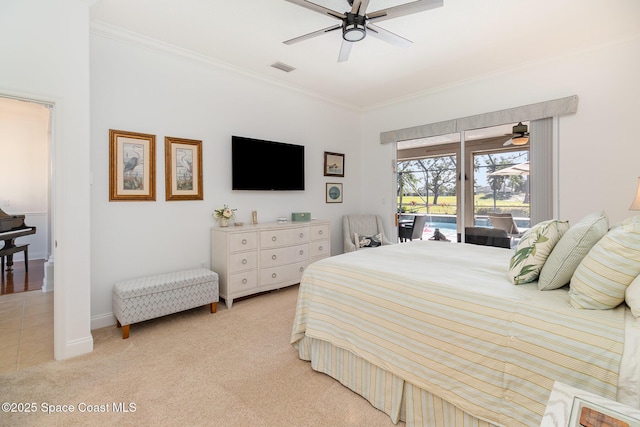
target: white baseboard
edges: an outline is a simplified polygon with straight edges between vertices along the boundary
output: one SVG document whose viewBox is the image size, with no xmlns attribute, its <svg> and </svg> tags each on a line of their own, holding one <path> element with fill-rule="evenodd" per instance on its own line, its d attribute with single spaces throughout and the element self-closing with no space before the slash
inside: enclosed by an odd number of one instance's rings
<svg viewBox="0 0 640 427">
<path fill-rule="evenodd" d="M 97 329 L 105 327 L 114 326 L 116 325 L 116 319 L 113 313 L 107 313 L 102 315 L 96 316 L 91 318 L 91 330 Z"/>
<path fill-rule="evenodd" d="M 72 341 L 66 342 L 60 354 L 58 352 L 54 355 L 56 360 L 63 360 L 78 356 L 89 353 L 93 351 L 93 337 L 90 335 L 84 338 Z"/>
</svg>

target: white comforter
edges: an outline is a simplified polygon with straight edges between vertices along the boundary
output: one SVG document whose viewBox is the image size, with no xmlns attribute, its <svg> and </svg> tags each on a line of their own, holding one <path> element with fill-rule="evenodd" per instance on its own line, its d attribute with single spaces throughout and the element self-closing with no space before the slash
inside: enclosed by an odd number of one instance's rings
<svg viewBox="0 0 640 427">
<path fill-rule="evenodd" d="M 540 292 L 535 283 L 517 286 L 510 283 L 506 273 L 512 251 L 499 248 L 430 241 L 416 241 L 354 252 L 322 260 L 309 266 L 302 279 L 291 341 L 294 346 L 305 336 L 327 341 L 387 370 L 409 382 L 443 398 L 476 417 L 501 425 L 539 425 L 551 388 L 556 380 L 615 400 L 624 344 L 624 306 L 611 310 L 577 310 L 569 305 L 566 289 Z"/>
</svg>

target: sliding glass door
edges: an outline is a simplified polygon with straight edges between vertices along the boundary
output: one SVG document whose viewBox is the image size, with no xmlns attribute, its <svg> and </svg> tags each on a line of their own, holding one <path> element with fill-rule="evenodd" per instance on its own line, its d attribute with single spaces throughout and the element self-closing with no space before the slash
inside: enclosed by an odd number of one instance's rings
<svg viewBox="0 0 640 427">
<path fill-rule="evenodd" d="M 530 175 L 528 141 L 521 145 L 512 144 L 511 125 L 467 131 L 464 135 L 464 142 L 461 142 L 459 133 L 442 136 L 399 142 L 397 146 L 397 210 L 400 221 L 411 221 L 412 215 L 428 215 L 422 238 L 430 238 L 437 229 L 452 241 L 460 241 L 463 227 L 494 227 L 487 215 L 493 213 L 512 214 L 520 230 L 530 227 L 531 196 L 529 183 Z M 465 155 L 462 162 L 461 151 Z"/>
</svg>

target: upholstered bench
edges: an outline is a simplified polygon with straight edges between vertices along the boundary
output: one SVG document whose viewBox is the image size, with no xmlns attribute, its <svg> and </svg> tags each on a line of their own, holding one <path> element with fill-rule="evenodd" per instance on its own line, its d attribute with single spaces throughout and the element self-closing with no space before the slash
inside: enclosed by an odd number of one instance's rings
<svg viewBox="0 0 640 427">
<path fill-rule="evenodd" d="M 211 303 L 211 313 L 215 313 L 219 299 L 218 274 L 208 269 L 200 268 L 145 277 L 122 281 L 115 284 L 113 290 L 113 312 L 117 320 L 118 327 L 122 327 L 123 340 L 128 338 L 131 324 L 175 313 Z"/>
</svg>

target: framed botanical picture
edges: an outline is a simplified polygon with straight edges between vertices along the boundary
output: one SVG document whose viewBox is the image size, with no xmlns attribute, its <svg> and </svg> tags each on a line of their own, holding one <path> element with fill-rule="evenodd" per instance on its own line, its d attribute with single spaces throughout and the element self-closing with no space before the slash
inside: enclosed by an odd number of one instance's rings
<svg viewBox="0 0 640 427">
<path fill-rule="evenodd" d="M 110 177 L 109 182 L 110 190 L 109 201 L 155 201 L 155 135 L 109 129 L 110 139 L 110 166 L 109 171 Z"/>
<path fill-rule="evenodd" d="M 342 203 L 343 199 L 343 183 L 326 183 L 326 203 Z"/>
<path fill-rule="evenodd" d="M 344 154 L 328 152 L 324 152 L 324 176 L 344 177 Z"/>
<path fill-rule="evenodd" d="M 166 201 L 187 200 L 203 200 L 202 144 L 202 141 L 170 137 L 165 137 L 165 175 Z"/>
</svg>

